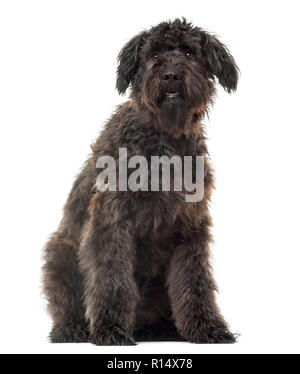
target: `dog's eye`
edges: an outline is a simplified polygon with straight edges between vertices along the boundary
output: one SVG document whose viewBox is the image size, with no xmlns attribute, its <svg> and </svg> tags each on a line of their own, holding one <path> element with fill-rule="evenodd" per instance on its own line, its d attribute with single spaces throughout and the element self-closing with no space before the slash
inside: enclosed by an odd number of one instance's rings
<svg viewBox="0 0 300 374">
<path fill-rule="evenodd" d="M 152 60 L 157 60 L 159 56 L 156 52 L 155 54 L 153 54 L 152 58 L 154 59 Z"/>
<path fill-rule="evenodd" d="M 192 52 L 188 50 L 188 51 L 185 52 L 185 57 L 188 59 L 192 59 L 194 56 Z"/>
</svg>

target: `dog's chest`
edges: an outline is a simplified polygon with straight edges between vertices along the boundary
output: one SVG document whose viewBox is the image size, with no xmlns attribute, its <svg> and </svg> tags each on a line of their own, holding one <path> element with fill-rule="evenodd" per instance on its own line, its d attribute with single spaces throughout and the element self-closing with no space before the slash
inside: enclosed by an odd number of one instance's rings
<svg viewBox="0 0 300 374">
<path fill-rule="evenodd" d="M 142 279 L 149 279 L 154 278 L 162 274 L 166 268 L 167 268 L 176 247 L 178 245 L 176 235 L 174 234 L 167 238 L 161 238 L 150 235 L 144 238 L 138 237 L 136 240 L 136 247 L 137 265 Z"/>
</svg>

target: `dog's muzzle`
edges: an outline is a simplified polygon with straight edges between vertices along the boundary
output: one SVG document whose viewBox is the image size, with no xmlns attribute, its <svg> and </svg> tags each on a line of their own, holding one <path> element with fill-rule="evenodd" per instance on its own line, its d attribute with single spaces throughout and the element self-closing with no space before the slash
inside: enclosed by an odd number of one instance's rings
<svg viewBox="0 0 300 374">
<path fill-rule="evenodd" d="M 180 72 L 178 71 L 179 70 L 167 68 L 161 76 L 161 97 L 164 101 L 164 99 L 174 100 L 179 98 L 183 98 L 182 80 L 182 76 Z"/>
</svg>

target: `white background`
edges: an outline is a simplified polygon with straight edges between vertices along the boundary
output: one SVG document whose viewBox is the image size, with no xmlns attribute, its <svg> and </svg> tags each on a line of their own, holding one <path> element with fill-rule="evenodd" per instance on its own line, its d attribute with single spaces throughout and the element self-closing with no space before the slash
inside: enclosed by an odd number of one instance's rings
<svg viewBox="0 0 300 374">
<path fill-rule="evenodd" d="M 1 217 L 0 300 L 0 351 L 15 353 L 151 353 L 300 353 L 300 243 L 299 200 L 300 189 L 299 166 L 300 146 L 299 95 L 299 1 L 207 1 L 196 0 L 130 1 L 63 1 L 27 1 L 1 0 L 0 5 L 0 148 L 1 176 L 0 213 Z M 89 147 L 116 106 L 126 99 L 118 96 L 115 87 L 116 56 L 123 44 L 138 32 L 161 21 L 183 15 L 195 24 L 216 33 L 229 47 L 241 70 L 240 83 L 236 94 L 228 95 L 219 87 L 215 107 L 211 110 L 210 119 L 206 120 L 210 152 L 216 172 L 217 188 L 213 198 L 212 211 L 215 224 L 213 254 L 215 274 L 220 290 L 218 302 L 233 331 L 242 334 L 236 345 L 195 345 L 187 343 L 144 343 L 134 347 L 97 347 L 87 344 L 52 345 L 46 341 L 51 325 L 41 293 L 40 273 L 42 248 L 49 234 L 55 230 L 61 218 L 62 208 L 75 176 L 90 151 Z"/>
</svg>

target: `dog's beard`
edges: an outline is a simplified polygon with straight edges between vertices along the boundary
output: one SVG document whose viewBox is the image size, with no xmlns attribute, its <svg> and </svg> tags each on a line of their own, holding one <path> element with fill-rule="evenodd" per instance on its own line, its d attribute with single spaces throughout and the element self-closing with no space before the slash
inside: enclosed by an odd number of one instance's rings
<svg viewBox="0 0 300 374">
<path fill-rule="evenodd" d="M 178 122 L 185 109 L 184 101 L 180 98 L 172 99 L 168 99 L 168 98 L 163 100 L 160 106 L 161 110 L 165 115 L 167 117 L 171 120 L 170 121 Z"/>
<path fill-rule="evenodd" d="M 157 104 L 159 108 L 159 118 L 160 126 L 168 129 L 176 131 L 184 128 L 187 118 L 187 109 L 186 102 L 183 95 L 183 90 L 165 90 L 160 94 L 158 99 Z"/>
</svg>

